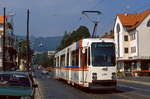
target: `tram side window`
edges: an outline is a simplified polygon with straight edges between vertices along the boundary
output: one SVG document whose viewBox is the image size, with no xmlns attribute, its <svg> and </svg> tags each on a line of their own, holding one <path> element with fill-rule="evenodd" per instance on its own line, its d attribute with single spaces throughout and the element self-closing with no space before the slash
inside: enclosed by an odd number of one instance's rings
<svg viewBox="0 0 150 99">
<path fill-rule="evenodd" d="M 56 67 L 57 66 L 56 63 L 56 58 L 54 58 L 54 66 Z"/>
<path fill-rule="evenodd" d="M 90 48 L 88 48 L 88 65 L 90 65 Z"/>
<path fill-rule="evenodd" d="M 86 67 L 88 63 L 87 58 L 87 48 L 85 51 L 85 65 Z"/>
<path fill-rule="evenodd" d="M 61 67 L 65 66 L 65 55 L 61 55 L 61 59 L 60 63 Z"/>
<path fill-rule="evenodd" d="M 78 55 L 79 57 L 78 50 L 75 51 L 73 51 L 71 57 L 72 55 L 72 65 L 74 66 L 78 66 L 78 62 L 79 60 Z"/>
<path fill-rule="evenodd" d="M 76 50 L 76 66 L 79 66 L 79 50 Z"/>
<path fill-rule="evenodd" d="M 69 51 L 67 54 L 67 66 L 69 66 Z"/>
<path fill-rule="evenodd" d="M 75 62 L 76 58 L 75 55 L 75 51 L 73 51 L 71 55 L 72 57 L 71 58 L 71 62 L 73 66 L 75 66 Z"/>
<path fill-rule="evenodd" d="M 56 64 L 58 68 L 59 66 L 59 57 L 58 56 L 56 61 L 58 62 Z"/>
</svg>

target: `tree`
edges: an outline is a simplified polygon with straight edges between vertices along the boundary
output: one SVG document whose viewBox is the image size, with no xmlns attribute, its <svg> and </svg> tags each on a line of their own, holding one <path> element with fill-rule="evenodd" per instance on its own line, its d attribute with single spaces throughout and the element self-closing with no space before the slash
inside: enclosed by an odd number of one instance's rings
<svg viewBox="0 0 150 99">
<path fill-rule="evenodd" d="M 66 40 L 67 42 L 70 37 L 69 33 L 68 35 L 66 30 L 63 37 L 63 38 L 60 43 L 59 47 L 56 49 L 58 50 L 62 49 L 66 46 L 69 44 L 66 42 Z"/>
<path fill-rule="evenodd" d="M 78 39 L 76 40 L 80 40 L 81 39 L 90 37 L 90 34 L 88 28 L 84 26 L 80 26 L 76 31 L 77 35 L 76 35 Z"/>
<path fill-rule="evenodd" d="M 74 42 L 81 40 L 81 39 L 90 37 L 90 34 L 88 28 L 85 26 L 80 26 L 79 28 L 71 33 L 67 33 L 66 31 L 61 42 L 58 48 L 56 49 L 59 50 L 60 50 L 68 46 Z"/>
<path fill-rule="evenodd" d="M 27 55 L 27 41 L 25 40 L 21 40 L 19 43 L 19 53 L 18 53 L 21 59 L 26 59 Z"/>
<path fill-rule="evenodd" d="M 39 64 L 43 66 L 44 67 L 48 67 L 49 63 L 49 57 L 48 59 L 47 55 L 42 55 L 39 61 Z"/>
<path fill-rule="evenodd" d="M 42 65 L 44 67 L 50 67 L 54 66 L 53 59 L 54 61 L 54 56 L 48 57 L 47 52 L 43 52 L 45 53 L 35 55 L 34 58 L 34 64 Z"/>
<path fill-rule="evenodd" d="M 9 21 L 7 24 L 9 29 L 13 30 L 13 26 Z"/>
<path fill-rule="evenodd" d="M 20 42 L 19 40 L 18 46 L 19 44 L 19 48 L 18 55 L 19 59 L 23 59 L 26 60 L 27 58 L 27 46 L 28 44 L 26 40 L 21 40 Z M 31 59 L 34 52 L 30 47 L 29 52 L 29 54 L 30 56 L 29 55 L 30 59 Z M 31 60 L 30 61 L 31 63 Z"/>
</svg>

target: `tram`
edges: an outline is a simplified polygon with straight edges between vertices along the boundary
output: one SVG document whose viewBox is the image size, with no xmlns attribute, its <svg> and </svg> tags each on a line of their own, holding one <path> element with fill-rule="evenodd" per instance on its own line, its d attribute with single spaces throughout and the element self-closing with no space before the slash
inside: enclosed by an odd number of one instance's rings
<svg viewBox="0 0 150 99">
<path fill-rule="evenodd" d="M 77 41 L 79 42 L 75 42 L 69 46 L 60 51 L 55 54 L 55 76 L 57 79 L 61 79 L 74 86 L 76 85 L 82 87 L 92 89 L 115 89 L 116 87 L 116 66 L 115 47 L 114 40 L 109 38 L 86 38 L 88 39 L 84 39 Z"/>
</svg>

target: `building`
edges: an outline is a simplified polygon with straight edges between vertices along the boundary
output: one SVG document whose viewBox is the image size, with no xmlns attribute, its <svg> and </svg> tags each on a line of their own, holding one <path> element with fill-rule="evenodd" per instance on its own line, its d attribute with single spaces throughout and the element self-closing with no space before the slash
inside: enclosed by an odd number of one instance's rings
<svg viewBox="0 0 150 99">
<path fill-rule="evenodd" d="M 48 51 L 48 57 L 54 56 L 54 55 L 56 51 Z"/>
<path fill-rule="evenodd" d="M 0 71 L 4 69 L 3 68 L 4 65 L 5 63 L 5 69 L 7 70 L 11 70 L 12 68 L 15 69 L 16 67 L 16 54 L 17 52 L 14 46 L 14 41 L 15 43 L 14 36 L 12 35 L 13 27 L 11 23 L 7 21 L 7 16 L 5 20 L 6 20 L 6 25 L 5 40 L 5 45 L 4 47 L 3 44 L 3 35 L 4 27 L 3 29 L 4 17 L 2 16 L 0 16 Z M 3 51 L 4 53 L 3 49 L 5 46 L 5 60 L 4 64 L 3 63 L 3 58 L 4 60 L 3 55 Z"/>
<path fill-rule="evenodd" d="M 140 13 L 130 14 L 125 13 L 123 14 L 118 14 L 116 17 L 114 28 L 114 37 L 116 45 L 117 61 L 117 65 L 118 71 L 126 73 L 126 74 L 129 73 L 132 75 L 133 75 L 139 71 L 143 71 L 148 72 L 142 75 L 150 75 L 150 74 L 147 73 L 150 71 L 150 43 L 149 45 L 150 39 L 150 9 Z"/>
</svg>

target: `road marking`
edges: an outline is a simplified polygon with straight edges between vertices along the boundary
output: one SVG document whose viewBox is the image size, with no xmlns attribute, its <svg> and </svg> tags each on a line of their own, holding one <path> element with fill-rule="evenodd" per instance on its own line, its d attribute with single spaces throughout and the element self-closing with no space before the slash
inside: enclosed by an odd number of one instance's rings
<svg viewBox="0 0 150 99">
<path fill-rule="evenodd" d="M 134 89 L 141 90 L 145 91 L 150 92 L 150 90 L 145 89 L 141 88 L 137 88 L 129 86 L 123 85 L 118 85 L 121 86 L 126 87 Z"/>
<path fill-rule="evenodd" d="M 136 98 L 132 98 L 132 94 L 134 96 L 135 95 L 140 96 L 144 98 L 145 97 L 149 99 L 150 97 L 150 96 L 139 94 L 138 94 L 134 92 L 130 93 L 128 93 L 124 95 L 121 94 L 117 94 L 117 95 L 125 97 L 130 99 L 134 99 Z M 128 96 L 127 97 L 127 95 L 128 95 Z"/>
<path fill-rule="evenodd" d="M 150 93 L 150 90 L 143 89 L 141 88 L 137 88 L 129 86 L 124 85 L 120 85 L 118 86 L 127 87 L 133 89 L 135 89 L 148 92 Z M 141 93 L 140 96 L 149 97 L 150 97 L 150 96 L 146 95 L 143 95 Z M 134 94 L 138 95 L 140 94 L 138 94 L 134 93 Z"/>
<path fill-rule="evenodd" d="M 149 87 L 150 83 L 147 82 L 135 81 L 130 80 L 118 79 L 118 81 L 126 82 L 131 83 L 135 83 L 137 84 L 148 85 Z"/>
<path fill-rule="evenodd" d="M 135 99 L 126 95 L 119 94 L 115 94 L 120 96 L 123 97 L 130 99 Z"/>
</svg>

